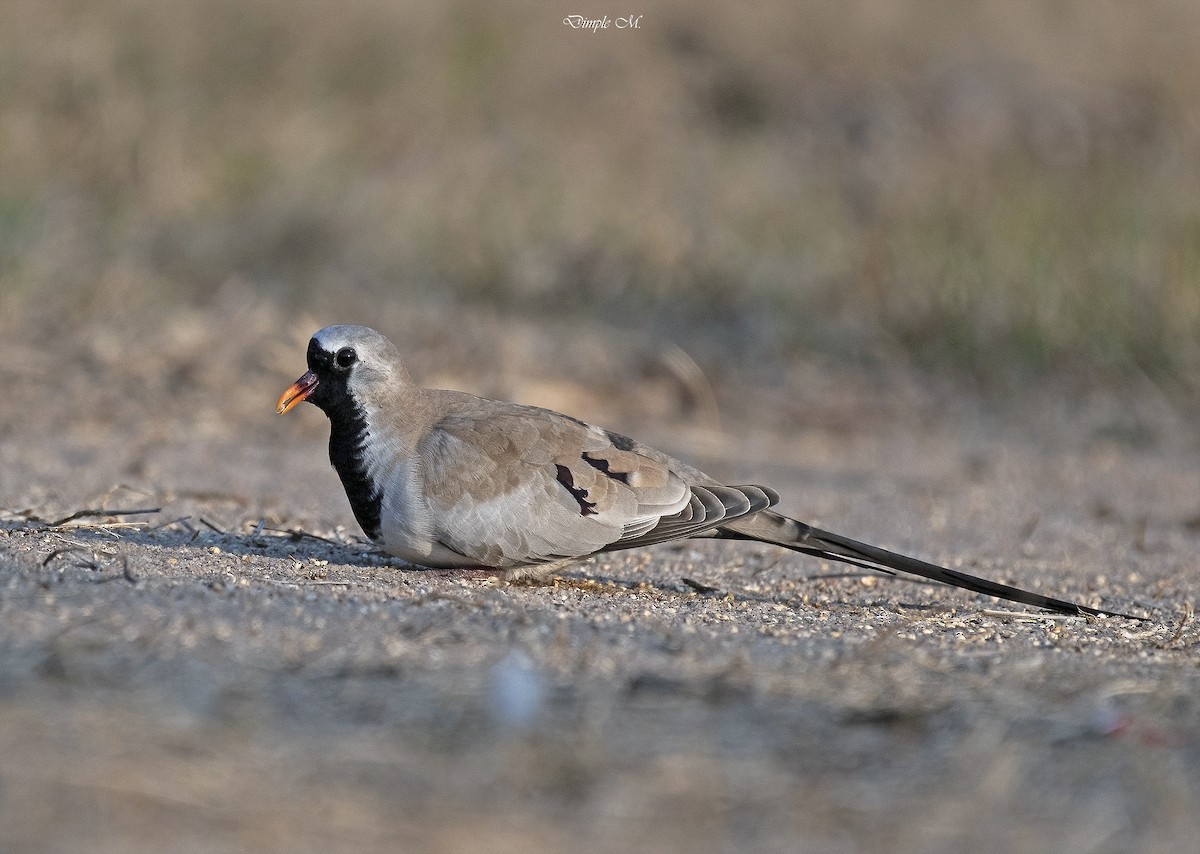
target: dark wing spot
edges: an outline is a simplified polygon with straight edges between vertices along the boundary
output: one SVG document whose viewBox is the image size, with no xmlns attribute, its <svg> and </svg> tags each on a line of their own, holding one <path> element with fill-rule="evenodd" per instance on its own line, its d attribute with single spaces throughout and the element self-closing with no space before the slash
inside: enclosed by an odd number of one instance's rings
<svg viewBox="0 0 1200 854">
<path fill-rule="evenodd" d="M 605 431 L 608 438 L 617 449 L 624 451 L 631 451 L 635 449 L 636 443 L 627 437 L 612 431 Z"/>
<path fill-rule="evenodd" d="M 557 480 L 564 485 L 580 505 L 580 514 L 584 516 L 596 514 L 595 503 L 587 500 L 587 493 L 586 489 L 575 487 L 573 476 L 568 466 L 557 464 Z"/>
<path fill-rule="evenodd" d="M 628 472 L 614 472 L 610 471 L 610 461 L 604 458 L 591 456 L 589 452 L 585 452 L 582 456 L 583 460 L 596 469 L 613 479 L 628 484 Z"/>
</svg>

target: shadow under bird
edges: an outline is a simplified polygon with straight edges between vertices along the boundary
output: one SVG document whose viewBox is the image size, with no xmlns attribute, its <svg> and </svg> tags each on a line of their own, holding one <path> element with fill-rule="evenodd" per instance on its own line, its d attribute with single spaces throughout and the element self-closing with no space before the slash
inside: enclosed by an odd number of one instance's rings
<svg viewBox="0 0 1200 854">
<path fill-rule="evenodd" d="M 362 326 L 337 325 L 318 330 L 307 346 L 308 371 L 280 396 L 276 412 L 286 413 L 303 400 L 317 405 L 331 420 L 329 455 L 344 487 L 354 515 L 368 537 L 391 555 L 428 568 L 493 568 L 509 579 L 546 577 L 565 564 L 599 553 L 687 538 L 709 537 L 767 543 L 816 557 L 892 574 L 900 572 L 1063 614 L 1136 617 L 1052 597 L 960 572 L 824 531 L 771 510 L 780 496 L 767 486 L 726 485 L 692 467 L 629 438 L 548 409 L 486 399 L 457 391 L 425 389 L 413 383 L 394 345 L 380 333 Z"/>
</svg>

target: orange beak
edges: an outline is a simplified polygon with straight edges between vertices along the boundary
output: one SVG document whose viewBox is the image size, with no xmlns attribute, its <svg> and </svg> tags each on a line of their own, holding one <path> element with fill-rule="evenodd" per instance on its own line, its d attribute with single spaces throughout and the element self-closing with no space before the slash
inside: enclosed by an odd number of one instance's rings
<svg viewBox="0 0 1200 854">
<path fill-rule="evenodd" d="M 287 389 L 278 400 L 276 410 L 277 414 L 285 414 L 298 404 L 306 399 L 316 388 L 318 384 L 318 377 L 309 370 Z"/>
</svg>

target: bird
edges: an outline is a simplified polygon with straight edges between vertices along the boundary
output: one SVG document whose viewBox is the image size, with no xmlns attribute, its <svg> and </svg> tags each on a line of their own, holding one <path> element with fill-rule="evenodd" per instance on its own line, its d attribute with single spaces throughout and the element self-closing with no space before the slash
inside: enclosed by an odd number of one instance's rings
<svg viewBox="0 0 1200 854">
<path fill-rule="evenodd" d="M 329 458 L 342 483 L 353 514 L 368 538 L 390 555 L 426 568 L 487 569 L 509 580 L 543 580 L 564 566 L 601 553 L 689 538 L 712 538 L 756 542 L 891 575 L 905 574 L 1061 614 L 1146 619 L 1045 595 L 961 572 L 826 531 L 774 511 L 780 494 L 765 485 L 729 485 L 636 440 L 550 409 L 483 398 L 459 391 L 422 388 L 412 380 L 395 345 L 385 335 L 365 326 L 330 325 L 315 333 L 307 345 L 307 371 L 279 397 L 275 411 L 284 415 L 304 400 L 322 410 L 330 422 Z"/>
</svg>

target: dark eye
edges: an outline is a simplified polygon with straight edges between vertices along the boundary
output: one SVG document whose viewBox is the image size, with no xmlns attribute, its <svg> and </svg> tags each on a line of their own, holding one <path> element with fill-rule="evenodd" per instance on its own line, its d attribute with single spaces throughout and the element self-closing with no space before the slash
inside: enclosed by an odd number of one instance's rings
<svg viewBox="0 0 1200 854">
<path fill-rule="evenodd" d="M 339 350 L 336 354 L 335 359 L 337 366 L 343 369 L 347 369 L 353 365 L 357 360 L 357 355 L 354 349 L 346 347 Z"/>
</svg>

